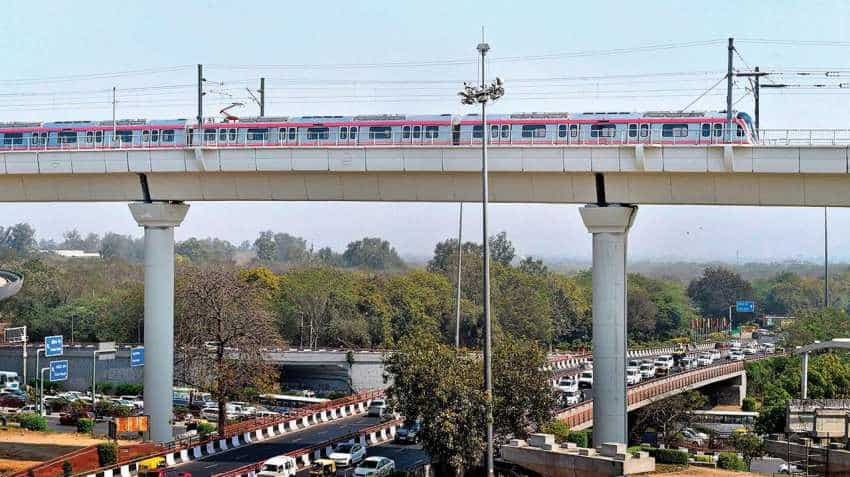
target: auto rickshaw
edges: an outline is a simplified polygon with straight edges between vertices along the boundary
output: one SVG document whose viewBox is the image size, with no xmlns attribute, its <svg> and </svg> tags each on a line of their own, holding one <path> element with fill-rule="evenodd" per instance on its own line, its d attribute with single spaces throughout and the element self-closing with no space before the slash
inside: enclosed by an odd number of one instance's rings
<svg viewBox="0 0 850 477">
<path fill-rule="evenodd" d="M 318 459 L 312 463 L 309 472 L 310 477 L 332 477 L 336 475 L 336 464 L 333 460 L 327 459 Z"/>
</svg>

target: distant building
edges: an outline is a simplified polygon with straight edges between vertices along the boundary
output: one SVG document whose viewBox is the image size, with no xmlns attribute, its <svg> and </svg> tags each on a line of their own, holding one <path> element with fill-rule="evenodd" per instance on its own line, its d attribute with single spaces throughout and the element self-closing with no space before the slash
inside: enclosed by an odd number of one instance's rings
<svg viewBox="0 0 850 477">
<path fill-rule="evenodd" d="M 56 250 L 44 250 L 43 252 L 57 255 L 62 257 L 69 258 L 101 258 L 100 252 L 88 252 L 81 250 L 66 250 L 58 249 Z"/>
<path fill-rule="evenodd" d="M 764 326 L 769 328 L 774 327 L 777 329 L 782 329 L 795 321 L 796 317 L 791 316 L 787 316 L 765 315 L 763 319 Z"/>
<path fill-rule="evenodd" d="M 791 433 L 800 434 L 819 440 L 840 439 L 847 437 L 848 425 L 850 425 L 850 400 L 842 399 L 789 399 L 787 406 L 787 413 L 786 430 Z"/>
</svg>

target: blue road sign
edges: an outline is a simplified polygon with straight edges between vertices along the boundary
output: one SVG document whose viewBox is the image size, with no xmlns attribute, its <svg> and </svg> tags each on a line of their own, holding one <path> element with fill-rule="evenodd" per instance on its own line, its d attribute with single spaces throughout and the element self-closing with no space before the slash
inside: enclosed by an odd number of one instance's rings
<svg viewBox="0 0 850 477">
<path fill-rule="evenodd" d="M 130 354 L 130 366 L 135 367 L 144 366 L 144 347 L 136 347 L 131 349 Z"/>
<path fill-rule="evenodd" d="M 44 338 L 44 353 L 45 357 L 50 357 L 61 356 L 63 353 L 63 336 L 58 335 L 56 336 L 48 336 Z"/>
<path fill-rule="evenodd" d="M 68 379 L 68 370 L 69 372 L 68 360 L 50 361 L 49 372 L 49 381 L 53 382 L 58 381 L 63 381 Z"/>
<path fill-rule="evenodd" d="M 736 302 L 736 312 L 741 313 L 754 313 L 754 301 L 746 301 L 740 300 Z"/>
</svg>

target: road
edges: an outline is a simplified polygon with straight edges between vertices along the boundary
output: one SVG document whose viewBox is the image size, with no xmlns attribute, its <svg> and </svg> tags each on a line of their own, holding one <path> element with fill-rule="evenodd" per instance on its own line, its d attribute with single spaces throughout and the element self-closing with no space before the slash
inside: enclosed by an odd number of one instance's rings
<svg viewBox="0 0 850 477">
<path fill-rule="evenodd" d="M 396 469 L 402 471 L 408 471 L 420 466 L 430 461 L 428 453 L 419 445 L 403 445 L 390 442 L 377 446 L 367 448 L 367 456 L 379 456 L 386 457 L 393 460 L 396 465 Z M 353 468 L 338 471 L 337 476 L 341 477 L 343 476 L 347 477 L 353 475 Z M 298 477 L 307 477 L 309 473 L 308 469 L 304 469 L 297 473 Z"/>
<path fill-rule="evenodd" d="M 190 472 L 193 477 L 209 477 L 214 474 L 225 472 L 249 464 L 254 463 L 299 449 L 316 445 L 379 423 L 380 419 L 376 417 L 354 416 L 319 425 L 271 439 L 210 456 L 201 460 L 191 462 L 178 466 L 181 472 Z"/>
</svg>

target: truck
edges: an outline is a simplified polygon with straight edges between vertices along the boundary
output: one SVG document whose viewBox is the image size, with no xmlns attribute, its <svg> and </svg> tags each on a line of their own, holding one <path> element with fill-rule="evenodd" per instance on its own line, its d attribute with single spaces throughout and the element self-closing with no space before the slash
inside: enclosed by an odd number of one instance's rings
<svg viewBox="0 0 850 477">
<path fill-rule="evenodd" d="M 258 477 L 295 477 L 297 474 L 297 466 L 294 458 L 286 455 L 282 455 L 273 457 L 265 461 L 258 472 Z"/>
</svg>

